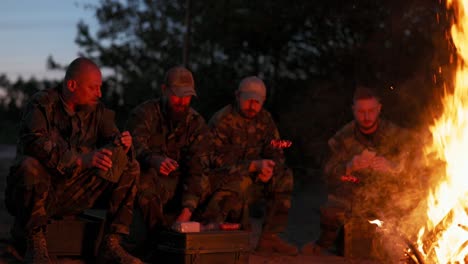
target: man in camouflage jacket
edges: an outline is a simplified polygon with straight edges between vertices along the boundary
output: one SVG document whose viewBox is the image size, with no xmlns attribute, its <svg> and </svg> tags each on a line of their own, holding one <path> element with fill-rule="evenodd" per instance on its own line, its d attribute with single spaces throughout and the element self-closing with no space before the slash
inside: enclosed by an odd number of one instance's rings
<svg viewBox="0 0 468 264">
<path fill-rule="evenodd" d="M 405 185 L 417 184 L 412 177 L 401 177 L 400 174 L 406 166 L 406 162 L 409 157 L 410 150 L 409 143 L 411 139 L 408 131 L 399 127 L 390 121 L 380 118 L 381 106 L 380 99 L 371 89 L 360 86 L 355 90 L 353 108 L 354 120 L 347 124 L 328 141 L 330 156 L 324 168 L 328 191 L 328 203 L 320 209 L 321 213 L 320 217 L 321 233 L 316 243 L 310 243 L 305 245 L 302 250 L 304 254 L 321 254 L 323 249 L 339 254 L 343 254 L 342 245 L 337 245 L 339 229 L 344 225 L 345 219 L 355 216 L 374 218 L 383 211 L 389 214 L 390 210 L 385 210 L 385 206 L 393 206 L 392 210 L 398 211 L 395 204 L 389 205 L 390 198 L 401 192 L 400 186 Z"/>
<path fill-rule="evenodd" d="M 69 65 L 63 85 L 50 89 L 40 91 L 33 95 L 25 107 L 20 125 L 16 160 L 7 178 L 6 201 L 7 210 L 15 217 L 15 230 L 23 230 L 26 236 L 26 250 L 25 261 L 35 263 L 50 263 L 44 232 L 45 234 L 49 218 L 77 214 L 93 206 L 105 194 L 110 194 L 109 205 L 107 209 L 107 234 L 103 242 L 102 257 L 114 263 L 142 263 L 139 259 L 130 256 L 120 245 L 121 235 L 128 235 L 132 217 L 134 200 L 136 193 L 136 183 L 139 172 L 138 162 L 127 155 L 132 143 L 132 138 L 128 132 L 120 133 L 114 123 L 114 114 L 98 101 L 101 96 L 101 71 L 90 59 L 78 58 Z"/>
<path fill-rule="evenodd" d="M 266 97 L 266 88 L 262 80 L 253 76 L 242 79 L 236 94 L 236 104 L 229 105 L 214 114 L 209 123 L 214 139 L 214 154 L 211 159 L 215 168 L 211 174 L 211 182 L 214 192 L 203 215 L 206 221 L 222 222 L 226 220 L 243 223 L 244 227 L 248 228 L 248 206 L 253 202 L 262 198 L 266 199 L 267 205 L 266 216 L 262 235 L 256 250 L 263 253 L 279 252 L 283 254 L 294 255 L 298 253 L 297 248 L 281 239 L 277 234 L 284 231 L 287 223 L 288 212 L 291 206 L 291 194 L 293 187 L 293 173 L 285 164 L 285 157 L 282 149 L 273 147 L 272 141 L 280 139 L 279 133 L 269 112 L 262 107 Z"/>
<path fill-rule="evenodd" d="M 207 195 L 209 191 L 209 181 L 207 175 L 209 148 L 209 130 L 203 117 L 190 106 L 191 97 L 196 95 L 192 73 L 184 67 L 177 66 L 170 69 L 166 74 L 165 81 L 161 88 L 163 96 L 159 99 L 148 100 L 135 108 L 131 113 L 127 126 L 134 137 L 134 142 L 137 158 L 141 165 L 141 179 L 137 196 L 138 204 L 147 227 L 152 233 L 158 225 L 170 225 L 170 219 L 164 216 L 169 212 L 178 214 L 176 221 L 190 221 L 193 212 Z"/>
</svg>

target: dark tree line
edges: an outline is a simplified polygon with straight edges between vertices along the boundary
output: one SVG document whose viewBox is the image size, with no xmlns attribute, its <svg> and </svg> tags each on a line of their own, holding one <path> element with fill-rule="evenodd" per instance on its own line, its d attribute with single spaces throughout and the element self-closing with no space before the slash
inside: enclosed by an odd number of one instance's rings
<svg viewBox="0 0 468 264">
<path fill-rule="evenodd" d="M 326 139 L 351 118 L 350 101 L 355 84 L 360 83 L 378 88 L 384 96 L 385 115 L 407 127 L 415 127 L 426 121 L 421 115 L 434 99 L 434 93 L 446 77 L 445 69 L 449 66 L 450 45 L 445 36 L 450 20 L 446 13 L 444 0 L 385 0 L 325 1 L 283 0 L 261 1 L 233 0 L 209 0 L 201 1 L 179 0 L 102 0 L 95 4 L 86 5 L 90 12 L 94 12 L 99 23 L 98 28 L 90 28 L 86 21 L 79 22 L 76 43 L 81 47 L 82 55 L 92 58 L 108 72 L 105 84 L 105 102 L 117 111 L 122 126 L 129 110 L 139 103 L 158 94 L 165 70 L 174 65 L 185 63 L 194 73 L 199 98 L 193 104 L 208 120 L 212 113 L 233 99 L 233 93 L 242 77 L 249 75 L 257 75 L 264 79 L 269 89 L 267 107 L 273 114 L 284 137 L 291 139 L 295 142 L 288 155 L 296 167 L 316 168 L 320 162 Z M 47 61 L 50 68 L 59 68 L 68 62 L 55 62 L 52 57 Z"/>
</svg>

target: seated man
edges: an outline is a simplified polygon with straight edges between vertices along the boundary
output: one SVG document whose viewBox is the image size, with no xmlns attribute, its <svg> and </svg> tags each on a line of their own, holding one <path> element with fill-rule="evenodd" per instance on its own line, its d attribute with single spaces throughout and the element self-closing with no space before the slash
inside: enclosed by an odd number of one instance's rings
<svg viewBox="0 0 468 264">
<path fill-rule="evenodd" d="M 228 105 L 215 113 L 209 123 L 214 139 L 214 154 L 212 160 L 216 169 L 210 174 L 212 187 L 214 192 L 202 216 L 204 221 L 217 222 L 229 221 L 240 222 L 248 229 L 249 204 L 264 198 L 267 204 L 266 216 L 261 237 L 256 251 L 268 254 L 275 252 L 288 255 L 295 255 L 299 252 L 296 247 L 281 239 L 278 234 L 285 230 L 289 211 L 291 204 L 291 194 L 293 187 L 293 178 L 292 171 L 286 167 L 283 151 L 273 146 L 272 141 L 279 140 L 279 133 L 271 116 L 263 107 L 266 97 L 266 88 L 264 82 L 257 77 L 251 76 L 242 80 L 236 93 L 236 103 Z"/>
<path fill-rule="evenodd" d="M 154 232 L 156 227 L 162 225 L 168 227 L 172 224 L 172 219 L 165 217 L 174 212 L 177 216 L 176 220 L 181 222 L 190 220 L 193 212 L 209 190 L 209 182 L 205 172 L 208 165 L 208 141 L 209 130 L 202 116 L 190 107 L 191 98 L 196 95 L 192 73 L 184 67 L 177 66 L 170 69 L 166 74 L 162 90 L 161 98 L 148 100 L 135 108 L 131 113 L 127 126 L 134 137 L 134 144 L 137 158 L 141 165 L 141 178 L 137 198 L 138 205 L 150 234 Z"/>
<path fill-rule="evenodd" d="M 338 237 L 339 231 L 343 226 L 346 218 L 352 216 L 373 217 L 387 205 L 386 201 L 399 190 L 398 185 L 413 179 L 399 177 L 400 173 L 405 166 L 405 161 L 408 157 L 409 153 L 408 143 L 410 139 L 409 132 L 386 120 L 380 118 L 381 108 L 380 98 L 371 89 L 360 86 L 355 91 L 352 108 L 354 116 L 354 120 L 347 124 L 328 141 L 330 156 L 324 168 L 324 174 L 326 178 L 328 191 L 328 203 L 320 209 L 320 223 L 321 231 L 320 236 L 316 243 L 307 243 L 301 251 L 305 254 L 343 254 L 342 244 L 336 243 L 343 239 Z"/>
<path fill-rule="evenodd" d="M 102 246 L 102 258 L 113 263 L 143 263 L 129 254 L 120 246 L 121 236 L 128 234 L 132 218 L 134 200 L 136 193 L 136 181 L 139 174 L 139 163 L 126 156 L 132 144 L 132 136 L 127 132 L 120 133 L 114 122 L 113 112 L 107 109 L 99 101 L 101 94 L 101 73 L 97 65 L 87 58 L 77 58 L 69 65 L 62 85 L 55 88 L 41 91 L 32 96 L 24 110 L 20 126 L 16 160 L 8 175 L 5 201 L 8 211 L 15 217 L 14 230 L 22 230 L 26 237 L 25 263 L 50 263 L 45 235 L 49 218 L 77 214 L 92 207 L 99 198 L 110 193 L 111 198 L 107 209 L 106 234 Z"/>
</svg>

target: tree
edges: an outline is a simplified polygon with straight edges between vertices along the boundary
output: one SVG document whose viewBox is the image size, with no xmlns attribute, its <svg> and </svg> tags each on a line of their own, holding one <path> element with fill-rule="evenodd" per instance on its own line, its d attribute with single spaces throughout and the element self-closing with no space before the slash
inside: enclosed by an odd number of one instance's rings
<svg viewBox="0 0 468 264">
<path fill-rule="evenodd" d="M 92 7 L 100 25 L 94 35 L 84 21 L 79 23 L 76 41 L 82 47 L 84 55 L 93 58 L 113 73 L 107 86 L 119 117 L 125 119 L 127 111 L 142 101 L 157 94 L 165 71 L 171 66 L 183 63 L 184 54 L 188 59 L 187 66 L 194 72 L 199 100 L 195 100 L 195 106 L 207 119 L 216 110 L 230 101 L 240 79 L 248 75 L 257 75 L 264 79 L 269 89 L 267 107 L 278 121 L 281 134 L 300 143 L 303 149 L 296 148 L 294 159 L 301 162 L 300 166 L 319 166 L 308 158 L 320 156 L 327 139 L 351 117 L 349 106 L 354 88 L 357 83 L 379 88 L 385 97 L 384 104 L 398 107 L 386 107 L 386 115 L 404 126 L 416 126 L 431 101 L 433 92 L 441 83 L 433 84 L 433 76 L 440 65 L 448 65 L 450 52 L 444 52 L 449 46 L 444 38 L 449 23 L 444 19 L 445 9 L 444 3 L 434 0 L 337 1 L 274 0 L 270 1 L 225 0 L 190 1 L 184 0 L 102 0 Z M 412 98 L 421 98 L 408 104 L 402 103 Z"/>
</svg>

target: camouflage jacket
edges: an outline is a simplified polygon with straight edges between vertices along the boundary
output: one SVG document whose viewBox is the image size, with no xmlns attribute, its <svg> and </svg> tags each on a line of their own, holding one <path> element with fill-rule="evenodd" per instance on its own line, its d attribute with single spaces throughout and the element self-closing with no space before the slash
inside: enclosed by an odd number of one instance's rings
<svg viewBox="0 0 468 264">
<path fill-rule="evenodd" d="M 411 135 L 407 130 L 399 127 L 391 122 L 381 119 L 377 131 L 371 135 L 367 136 L 361 133 L 356 125 L 355 121 L 350 122 L 334 135 L 328 142 L 330 150 L 330 156 L 324 168 L 324 172 L 328 185 L 329 193 L 334 194 L 340 197 L 349 197 L 357 186 L 372 185 L 375 191 L 376 186 L 382 187 L 386 185 L 385 189 L 396 188 L 410 177 L 401 178 L 402 171 L 406 165 L 405 162 L 409 157 L 411 149 L 410 145 Z M 366 169 L 352 172 L 351 174 L 358 179 L 358 183 L 347 182 L 342 180 L 342 176 L 346 176 L 346 164 L 351 161 L 354 156 L 362 153 L 366 150 L 375 153 L 375 155 L 382 156 L 393 163 L 398 166 L 400 172 L 384 175 L 381 173 Z M 378 182 L 378 185 L 373 184 Z"/>
<path fill-rule="evenodd" d="M 182 206 L 187 207 L 192 209 L 196 208 L 201 198 L 205 197 L 209 191 L 209 187 L 207 175 L 209 153 L 210 149 L 209 130 L 203 117 L 191 108 L 185 119 L 181 121 L 174 127 L 168 117 L 166 110 L 167 106 L 165 100 L 153 99 L 145 102 L 138 106 L 132 111 L 129 119 L 127 125 L 132 135 L 137 158 L 140 162 L 142 168 L 149 167 L 149 163 L 152 156 L 155 155 L 171 158 L 179 163 L 179 167 L 178 171 L 182 174 L 183 185 Z"/>
<path fill-rule="evenodd" d="M 78 155 L 90 152 L 113 141 L 116 135 L 120 133 L 114 122 L 114 112 L 105 108 L 103 104 L 99 103 L 94 107 L 84 108 L 74 113 L 68 110 L 61 97 L 61 86 L 54 88 L 40 91 L 33 95 L 25 107 L 19 129 L 19 136 L 17 144 L 17 162 L 19 162 L 24 155 L 35 157 L 45 166 L 58 175 L 70 177 L 80 172 L 76 162 Z"/>
<path fill-rule="evenodd" d="M 233 177 L 252 176 L 254 181 L 257 175 L 249 173 L 249 166 L 251 161 L 259 159 L 271 159 L 276 163 L 275 167 L 275 171 L 284 166 L 285 160 L 284 154 L 282 149 L 273 148 L 271 140 L 280 138 L 278 130 L 269 112 L 262 108 L 255 118 L 251 119 L 244 118 L 240 113 L 235 105 L 228 105 L 214 114 L 209 123 L 214 139 L 214 154 L 212 157 L 212 166 L 221 170 L 229 170 L 223 175 L 229 175 Z"/>
</svg>

